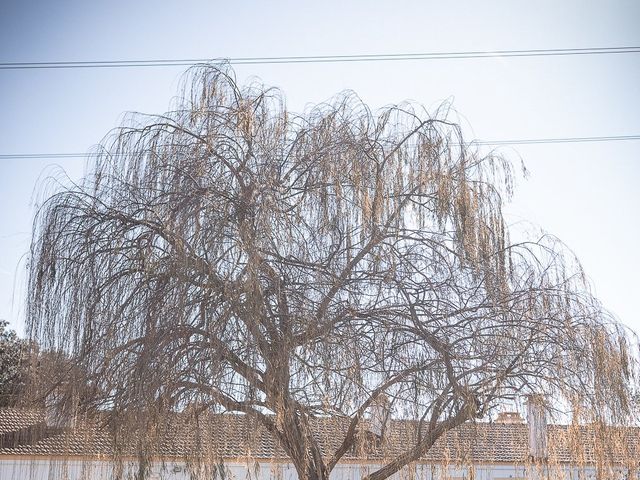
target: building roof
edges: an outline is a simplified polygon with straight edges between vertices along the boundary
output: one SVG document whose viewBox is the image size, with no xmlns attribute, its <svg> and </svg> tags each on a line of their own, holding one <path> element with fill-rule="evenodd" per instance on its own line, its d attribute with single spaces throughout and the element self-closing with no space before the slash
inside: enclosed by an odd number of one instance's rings
<svg viewBox="0 0 640 480">
<path fill-rule="evenodd" d="M 0 409 L 0 435 L 18 431 L 29 427 L 44 421 L 44 417 L 42 412 L 38 410 L 29 409 L 22 409 L 6 408 L 4 409 Z"/>
<path fill-rule="evenodd" d="M 154 451 L 148 451 L 151 455 L 167 458 L 188 458 L 199 452 L 212 458 L 235 459 L 247 458 L 286 461 L 286 454 L 275 439 L 256 421 L 244 415 L 212 414 L 199 417 L 197 422 L 188 422 L 178 416 L 165 430 L 155 432 Z M 32 410 L 4 409 L 0 411 L 0 450 L 0 458 L 4 455 L 31 456 L 63 456 L 108 457 L 114 455 L 114 433 L 96 423 L 79 422 L 74 429 L 47 429 L 43 435 L 44 413 Z M 465 424 L 445 434 L 423 458 L 424 463 L 475 464 L 526 464 L 528 460 L 528 425 L 521 423 L 498 423 L 477 422 Z M 599 460 L 609 464 L 627 464 L 640 458 L 640 429 L 628 427 L 609 428 L 604 432 L 589 426 L 548 425 L 549 463 L 594 464 Z M 415 438 L 415 423 L 408 421 L 391 421 L 383 442 L 366 441 L 343 456 L 343 461 L 378 462 L 399 452 Z M 312 421 L 312 428 L 326 456 L 337 450 L 348 422 L 332 418 L 317 418 Z M 136 442 L 131 442 L 120 452 L 126 455 L 136 456 Z M 42 433 L 30 439 L 24 436 L 24 430 L 29 428 L 38 429 Z M 16 431 L 23 432 L 21 438 L 14 442 L 6 441 Z"/>
</svg>

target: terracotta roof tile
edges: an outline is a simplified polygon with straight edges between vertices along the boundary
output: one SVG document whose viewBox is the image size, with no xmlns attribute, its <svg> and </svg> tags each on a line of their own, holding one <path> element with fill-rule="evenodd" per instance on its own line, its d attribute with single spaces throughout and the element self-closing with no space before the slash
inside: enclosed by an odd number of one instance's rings
<svg viewBox="0 0 640 480">
<path fill-rule="evenodd" d="M 245 416 L 226 414 L 200 417 L 197 425 L 176 419 L 166 431 L 157 433 L 156 449 L 152 454 L 164 457 L 184 458 L 203 451 L 205 456 L 226 458 L 285 459 L 286 454 L 275 439 L 256 421 Z M 443 435 L 425 456 L 424 461 L 430 463 L 444 462 L 465 464 L 492 463 L 524 464 L 528 459 L 528 428 L 526 424 L 507 424 L 478 422 L 465 424 Z M 593 463 L 598 453 L 609 463 L 624 463 L 629 459 L 640 458 L 640 428 L 612 428 L 598 432 L 593 427 L 550 425 L 548 429 L 549 461 L 560 463 Z M 0 454 L 52 456 L 56 455 L 69 456 L 79 455 L 108 457 L 113 455 L 113 437 L 106 429 L 80 422 L 76 428 L 57 432 L 31 443 L 26 442 L 12 448 L 0 449 Z M 414 423 L 406 421 L 391 421 L 384 441 L 352 450 L 344 456 L 344 460 L 380 460 L 399 452 L 416 437 Z M 338 448 L 348 425 L 345 421 L 329 418 L 317 418 L 312 421 L 312 428 L 326 456 Z M 29 426 L 42 424 L 43 416 L 41 412 L 11 409 L 0 410 L 0 434 L 23 429 Z M 136 446 L 132 444 L 123 450 L 126 455 L 136 455 Z M 596 438 L 603 440 L 596 449 Z"/>
<path fill-rule="evenodd" d="M 0 435 L 11 432 L 16 432 L 25 428 L 44 422 L 44 415 L 42 411 L 38 410 L 31 410 L 12 408 L 7 408 L 0 410 Z"/>
</svg>

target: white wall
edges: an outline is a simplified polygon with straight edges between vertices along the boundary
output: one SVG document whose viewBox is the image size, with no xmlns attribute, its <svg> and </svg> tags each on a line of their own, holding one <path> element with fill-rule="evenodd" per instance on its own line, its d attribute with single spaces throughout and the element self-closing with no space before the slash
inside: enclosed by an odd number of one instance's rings
<svg viewBox="0 0 640 480">
<path fill-rule="evenodd" d="M 58 460 L 0 459 L 0 480 L 108 480 L 115 477 L 114 467 L 111 462 L 68 460 Z M 504 465 L 476 466 L 472 478 L 467 468 L 447 467 L 419 464 L 412 469 L 405 468 L 390 480 L 459 480 L 471 478 L 475 480 L 512 480 L 541 478 L 545 475 L 537 475 L 523 467 Z M 218 466 L 215 473 L 217 480 L 297 480 L 296 471 L 292 464 L 286 464 L 263 462 L 259 464 L 254 462 L 247 463 L 225 462 L 223 466 Z M 198 477 L 197 472 L 189 471 L 183 462 L 167 462 L 154 464 L 148 478 L 152 480 L 188 480 Z M 331 480 L 358 480 L 367 473 L 375 469 L 377 465 L 340 464 L 331 473 Z M 596 478 L 594 469 L 567 468 L 549 477 L 570 480 L 588 480 Z M 123 478 L 133 478 L 137 470 L 137 464 L 133 462 L 124 465 Z M 605 478 L 627 478 L 622 474 L 616 475 L 608 473 Z M 211 479 L 211 473 L 205 477 Z"/>
</svg>

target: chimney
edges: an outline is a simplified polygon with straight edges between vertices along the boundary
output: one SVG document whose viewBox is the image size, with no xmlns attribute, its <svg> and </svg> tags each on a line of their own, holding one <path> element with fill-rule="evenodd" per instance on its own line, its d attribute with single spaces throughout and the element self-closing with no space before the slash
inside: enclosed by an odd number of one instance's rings
<svg viewBox="0 0 640 480">
<path fill-rule="evenodd" d="M 529 434 L 529 451 L 530 457 L 533 461 L 538 462 L 544 461 L 547 457 L 547 429 L 545 405 L 544 395 L 534 394 L 536 395 L 529 395 L 527 399 L 527 418 Z"/>
<path fill-rule="evenodd" d="M 499 412 L 496 422 L 496 423 L 507 424 L 520 424 L 524 423 L 524 420 L 520 414 L 521 413 L 511 411 Z"/>
<path fill-rule="evenodd" d="M 383 438 L 390 411 L 389 399 L 383 394 L 381 394 L 372 406 L 371 417 L 368 430 L 381 439 Z"/>
</svg>

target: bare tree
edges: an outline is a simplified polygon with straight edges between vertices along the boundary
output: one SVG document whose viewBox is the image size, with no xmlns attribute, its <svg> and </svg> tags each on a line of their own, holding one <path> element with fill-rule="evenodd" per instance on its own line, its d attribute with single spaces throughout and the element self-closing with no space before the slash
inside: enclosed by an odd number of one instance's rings
<svg viewBox="0 0 640 480">
<path fill-rule="evenodd" d="M 591 295 L 577 263 L 550 237 L 512 245 L 502 214 L 503 197 L 510 195 L 513 176 L 508 162 L 495 155 L 484 156 L 463 141 L 459 127 L 442 116 L 430 117 L 419 106 L 404 104 L 373 113 L 350 93 L 298 115 L 287 112 L 281 92 L 255 84 L 240 88 L 228 67 L 202 66 L 192 70 L 176 108 L 163 116 L 136 116 L 104 143 L 84 184 L 60 190 L 43 204 L 36 218 L 30 265 L 29 332 L 44 348 L 68 353 L 88 373 L 91 393 L 76 408 L 114 412 L 113 420 L 136 417 L 144 429 L 184 409 L 244 413 L 269 430 L 289 455 L 301 479 L 325 480 L 345 453 L 367 441 L 367 427 L 384 438 L 386 415 L 415 421 L 413 441 L 366 478 L 383 480 L 425 453 L 443 433 L 523 394 L 535 393 L 594 412 L 610 422 L 628 418 L 635 362 L 625 333 Z M 345 422 L 337 450 L 322 452 L 311 426 L 313 416 L 332 416 Z"/>
</svg>

